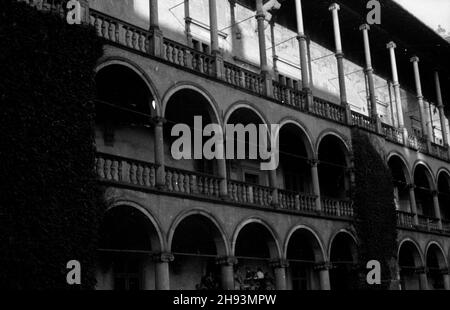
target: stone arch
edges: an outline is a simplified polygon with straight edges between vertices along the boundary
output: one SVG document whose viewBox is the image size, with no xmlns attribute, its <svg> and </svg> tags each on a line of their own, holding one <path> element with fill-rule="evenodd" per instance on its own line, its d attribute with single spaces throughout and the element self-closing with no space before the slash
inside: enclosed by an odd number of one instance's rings
<svg viewBox="0 0 450 310">
<path fill-rule="evenodd" d="M 305 225 L 297 225 L 291 229 L 288 234 L 285 241 L 283 249 L 284 257 L 285 258 L 287 258 L 289 243 L 295 233 L 302 230 L 308 232 L 313 238 L 313 239 L 316 243 L 317 248 L 313 249 L 315 250 L 315 257 L 317 262 L 325 262 L 327 259 L 327 254 L 318 233 L 313 229 Z"/>
<path fill-rule="evenodd" d="M 106 67 L 113 65 L 120 65 L 125 67 L 131 70 L 139 76 L 144 82 L 147 86 L 155 101 L 156 112 L 157 116 L 162 116 L 162 100 L 157 88 L 152 79 L 138 64 L 127 58 L 117 56 L 109 57 L 103 57 L 99 60 L 95 69 L 94 70 L 96 74 Z"/>
<path fill-rule="evenodd" d="M 353 233 L 346 229 L 340 229 L 332 235 L 329 242 L 327 251 L 328 257 L 328 259 L 332 260 L 331 259 L 331 252 L 333 243 L 338 235 L 343 234 L 344 234 L 348 236 L 353 240 L 355 248 L 353 250 L 352 254 L 354 261 L 357 261 L 357 257 L 356 246 L 358 245 L 358 241 L 356 237 L 355 237 Z"/>
<path fill-rule="evenodd" d="M 432 190 L 436 190 L 436 180 L 432 170 L 428 163 L 425 162 L 421 160 L 419 160 L 415 162 L 413 166 L 412 173 L 413 179 L 414 177 L 416 172 L 419 167 L 424 167 L 427 173 L 428 182 L 429 182 L 431 189 Z"/>
<path fill-rule="evenodd" d="M 386 163 L 388 164 L 391 159 L 393 158 L 397 158 L 402 162 L 403 166 L 402 168 L 403 168 L 404 175 L 408 183 L 412 183 L 412 177 L 411 170 L 408 164 L 408 162 L 404 157 L 403 155 L 397 152 L 393 151 L 387 156 Z"/>
<path fill-rule="evenodd" d="M 243 109 L 247 109 L 251 111 L 260 118 L 260 119 L 270 130 L 270 123 L 264 114 L 257 106 L 250 102 L 246 101 L 237 101 L 231 105 L 225 113 L 223 124 L 226 125 L 233 114 L 236 111 L 242 108 Z"/>
<path fill-rule="evenodd" d="M 297 128 L 301 133 L 302 137 L 302 141 L 307 151 L 309 158 L 316 158 L 317 154 L 314 147 L 314 142 L 312 141 L 311 136 L 309 132 L 306 127 L 297 120 L 290 118 L 286 118 L 281 121 L 281 122 L 277 132 L 276 133 L 276 138 L 279 142 L 280 134 L 280 133 L 283 127 L 289 124 L 291 124 Z"/>
<path fill-rule="evenodd" d="M 180 82 L 175 85 L 168 90 L 166 92 L 163 97 L 162 104 L 162 114 L 165 118 L 168 104 L 173 95 L 174 95 L 180 91 L 185 90 L 191 90 L 196 92 L 204 98 L 208 103 L 212 113 L 211 118 L 212 122 L 216 122 L 218 124 L 222 126 L 223 125 L 219 106 L 212 95 L 204 88 L 200 85 L 194 83 L 188 82 Z"/>
<path fill-rule="evenodd" d="M 161 225 L 155 216 L 146 208 L 137 203 L 131 201 L 125 200 L 119 200 L 114 202 L 115 203 L 108 207 L 105 214 L 117 208 L 122 207 L 127 207 L 132 208 L 140 212 L 146 219 L 150 221 L 157 234 L 157 240 L 152 240 L 152 246 L 156 246 L 156 250 L 161 252 L 165 251 L 167 247 L 163 237 L 163 232 L 161 228 Z"/>
<path fill-rule="evenodd" d="M 253 224 L 257 224 L 262 226 L 270 235 L 272 240 L 269 240 L 268 245 L 271 258 L 276 259 L 280 259 L 282 256 L 279 239 L 274 229 L 265 221 L 256 217 L 252 217 L 245 220 L 238 224 L 233 234 L 231 247 L 232 251 L 232 255 L 236 255 L 236 245 L 239 235 L 244 228 L 249 225 Z"/>
<path fill-rule="evenodd" d="M 449 268 L 448 261 L 443 248 L 437 241 L 430 241 L 427 245 L 425 251 L 425 258 L 427 258 L 429 253 L 434 246 L 440 255 L 439 260 L 439 267 L 442 269 L 447 269 Z"/>
<path fill-rule="evenodd" d="M 343 135 L 337 131 L 331 129 L 327 129 L 320 134 L 316 141 L 315 147 L 315 151 L 318 156 L 319 152 L 319 149 L 322 142 L 327 136 L 333 136 L 339 140 L 341 140 L 340 141 L 344 147 L 342 150 L 346 155 L 347 164 L 350 165 L 351 163 L 352 151 L 351 142 Z"/>
<path fill-rule="evenodd" d="M 403 245 L 409 243 L 407 244 L 411 244 L 416 251 L 414 258 L 415 264 L 418 266 L 424 266 L 425 264 L 424 256 L 421 250 L 420 246 L 414 239 L 410 238 L 405 238 L 399 243 L 397 255 L 398 259 L 400 258 L 400 253 Z"/>
<path fill-rule="evenodd" d="M 172 249 L 173 238 L 176 230 L 179 226 L 181 222 L 187 218 L 193 216 L 199 216 L 203 217 L 209 221 L 216 228 L 219 235 L 213 236 L 217 249 L 218 255 L 225 256 L 229 256 L 230 250 L 228 242 L 228 238 L 226 233 L 223 229 L 219 221 L 211 214 L 203 210 L 199 209 L 195 209 L 182 212 L 177 216 L 171 225 L 167 238 L 168 250 L 171 251 Z"/>
</svg>

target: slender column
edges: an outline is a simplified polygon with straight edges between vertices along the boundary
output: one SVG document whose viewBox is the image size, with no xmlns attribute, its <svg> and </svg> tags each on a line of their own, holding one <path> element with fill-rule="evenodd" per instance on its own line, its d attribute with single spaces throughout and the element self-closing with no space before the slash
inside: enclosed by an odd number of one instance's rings
<svg viewBox="0 0 450 310">
<path fill-rule="evenodd" d="M 442 219 L 440 207 L 438 195 L 438 191 L 434 191 L 432 192 L 433 198 L 434 210 L 435 216 L 438 220 L 439 221 L 438 224 L 439 229 L 442 229 Z"/>
<path fill-rule="evenodd" d="M 395 100 L 397 113 L 398 127 L 402 132 L 404 137 L 404 141 L 407 141 L 408 134 L 405 125 L 404 120 L 403 107 L 401 98 L 400 85 L 399 81 L 398 74 L 397 64 L 395 51 L 396 47 L 397 47 L 395 43 L 391 41 L 387 45 L 387 49 L 389 50 L 390 56 L 392 74 L 392 78 L 394 90 Z"/>
<path fill-rule="evenodd" d="M 344 55 L 342 47 L 341 34 L 340 30 L 339 15 L 340 6 L 336 3 L 332 3 L 329 9 L 332 13 L 334 33 L 335 43 L 335 48 L 336 50 L 335 54 L 337 61 L 338 76 L 340 92 L 340 97 L 341 105 L 345 107 L 347 111 L 346 115 L 347 119 L 347 123 L 352 122 L 351 111 L 350 107 L 347 101 L 347 97 L 345 77 L 344 59 Z"/>
<path fill-rule="evenodd" d="M 155 281 L 155 272 L 152 268 L 154 264 L 154 257 L 149 255 L 149 257 L 146 257 L 142 263 L 142 280 L 143 290 L 150 290 L 154 289 Z"/>
<path fill-rule="evenodd" d="M 275 285 L 277 290 L 286 290 L 287 288 L 286 274 L 286 270 L 288 266 L 288 262 L 284 260 L 276 260 L 271 263 L 272 267 L 274 268 L 275 278 Z"/>
<path fill-rule="evenodd" d="M 263 0 L 257 0 L 256 3 L 257 8 L 257 12 L 256 16 L 258 28 L 258 32 L 260 59 L 260 67 L 264 82 L 264 88 L 266 96 L 273 96 L 273 92 L 272 79 L 269 69 L 267 59 L 266 45 L 265 28 L 265 13 L 263 7 Z"/>
<path fill-rule="evenodd" d="M 237 259 L 234 257 L 222 257 L 217 260 L 217 264 L 220 265 L 221 269 L 221 281 L 222 289 L 225 290 L 233 290 L 235 289 L 234 282 L 234 267 L 237 263 Z"/>
<path fill-rule="evenodd" d="M 185 21 L 185 31 L 186 35 L 187 45 L 192 48 L 193 47 L 192 40 L 191 26 L 192 20 L 190 16 L 190 0 L 186 0 L 184 1 Z"/>
<path fill-rule="evenodd" d="M 82 23 L 87 24 L 91 23 L 90 22 L 90 10 L 89 1 L 87 0 L 79 0 L 81 8 L 82 22 Z"/>
<path fill-rule="evenodd" d="M 273 59 L 273 71 L 275 76 L 278 77 L 278 72 L 279 74 L 278 67 L 278 58 L 276 49 L 275 30 L 275 21 L 273 17 L 271 21 L 270 20 L 271 38 L 272 57 Z"/>
<path fill-rule="evenodd" d="M 155 286 L 156 290 L 169 290 L 170 288 L 169 269 L 169 263 L 174 261 L 174 256 L 170 253 L 161 253 L 159 254 L 154 256 L 155 266 Z"/>
<path fill-rule="evenodd" d="M 318 166 L 319 162 L 318 159 L 313 159 L 309 161 L 309 162 L 311 169 L 311 174 L 313 186 L 313 190 L 314 194 L 316 197 L 316 207 L 318 211 L 322 211 L 321 199 L 320 186 L 318 172 Z"/>
<path fill-rule="evenodd" d="M 413 184 L 409 184 L 408 187 L 409 187 L 410 205 L 411 212 L 414 216 L 414 224 L 417 225 L 418 225 L 418 221 L 417 206 L 415 196 L 415 185 Z"/>
<path fill-rule="evenodd" d="M 228 198 L 228 181 L 227 174 L 226 159 L 223 158 L 218 160 L 218 173 L 221 180 L 220 181 L 220 196 L 223 200 Z"/>
<path fill-rule="evenodd" d="M 157 167 L 156 176 L 156 184 L 157 188 L 162 189 L 165 187 L 165 165 L 164 146 L 163 129 L 163 125 L 166 119 L 159 117 L 155 117 L 153 120 L 154 126 L 155 146 L 154 144 L 155 159 L 155 163 Z"/>
<path fill-rule="evenodd" d="M 269 171 L 269 178 L 270 186 L 272 190 L 272 205 L 276 207 L 280 206 L 279 205 L 279 199 L 278 186 L 277 173 L 276 169 L 274 169 Z"/>
<path fill-rule="evenodd" d="M 428 290 L 428 282 L 427 271 L 426 267 L 420 267 L 416 269 L 416 272 L 419 276 L 419 280 L 420 290 Z"/>
<path fill-rule="evenodd" d="M 373 75 L 374 71 L 372 65 L 369 37 L 368 31 L 370 30 L 370 26 L 367 24 L 362 24 L 359 29 L 362 31 L 363 35 L 364 46 L 365 56 L 366 65 L 365 72 L 367 76 L 369 89 L 369 93 L 371 106 L 371 117 L 376 120 L 377 126 L 377 130 L 380 134 L 382 132 L 381 127 L 381 122 L 377 110 L 377 100 L 375 92 L 374 79 Z"/>
<path fill-rule="evenodd" d="M 218 28 L 217 7 L 216 0 L 209 0 L 209 6 L 210 28 L 210 36 L 211 52 L 215 59 L 214 72 L 215 76 L 220 79 L 223 79 L 224 71 L 223 65 L 224 65 L 223 61 L 223 57 L 219 48 L 219 33 Z"/>
<path fill-rule="evenodd" d="M 328 262 L 322 262 L 324 263 L 317 264 L 314 269 L 318 271 L 319 273 L 320 289 L 323 290 L 331 290 L 330 280 L 329 271 L 332 267 L 330 263 Z"/>
<path fill-rule="evenodd" d="M 313 99 L 309 78 L 308 67 L 309 69 L 308 61 L 307 40 L 304 29 L 303 17 L 302 6 L 301 0 L 295 0 L 295 4 L 297 25 L 297 39 L 299 43 L 300 64 L 301 68 L 302 87 L 303 91 L 307 94 L 307 108 L 310 109 L 312 105 Z"/>
<path fill-rule="evenodd" d="M 431 148 L 430 142 L 431 134 L 428 129 L 426 122 L 426 118 L 424 104 L 421 82 L 419 66 L 419 59 L 416 55 L 409 60 L 413 63 L 414 74 L 416 87 L 417 97 L 418 102 L 420 110 L 420 117 L 421 121 L 422 135 L 426 138 L 427 142 L 428 150 L 432 149 Z"/>
<path fill-rule="evenodd" d="M 435 79 L 435 83 L 437 100 L 437 105 L 439 112 L 440 121 L 442 133 L 443 137 L 444 145 L 447 149 L 449 146 L 448 135 L 448 131 L 446 125 L 445 119 L 444 106 L 442 96 L 440 83 L 439 72 L 435 71 L 434 75 Z"/>
<path fill-rule="evenodd" d="M 158 2 L 158 0 L 150 0 L 149 7 L 150 12 L 149 27 L 150 37 L 149 44 L 149 48 L 150 54 L 159 57 L 163 57 L 163 34 L 159 26 Z"/>
</svg>

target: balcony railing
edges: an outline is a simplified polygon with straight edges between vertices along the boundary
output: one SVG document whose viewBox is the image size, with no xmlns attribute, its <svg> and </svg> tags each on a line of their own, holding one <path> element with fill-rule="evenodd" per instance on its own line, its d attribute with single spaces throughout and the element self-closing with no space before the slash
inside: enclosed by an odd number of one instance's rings
<svg viewBox="0 0 450 310">
<path fill-rule="evenodd" d="M 407 212 L 401 211 L 397 211 L 397 224 L 399 227 L 410 228 L 414 228 L 415 225 L 414 220 L 414 214 Z"/>
<path fill-rule="evenodd" d="M 429 231 L 439 231 L 441 230 L 439 226 L 439 219 L 434 218 L 421 215 L 418 215 L 419 227 L 422 229 Z"/>
<path fill-rule="evenodd" d="M 273 86 L 274 98 L 283 104 L 291 106 L 297 109 L 302 111 L 306 111 L 306 97 L 304 92 L 292 88 L 288 86 L 284 85 L 277 81 L 273 81 Z"/>
<path fill-rule="evenodd" d="M 168 62 L 210 77 L 220 78 L 230 84 L 260 95 L 264 93 L 263 78 L 261 74 L 250 71 L 225 61 L 223 63 L 223 76 L 219 77 L 216 71 L 215 57 L 166 38 L 163 38 L 163 47 L 162 58 Z M 149 48 L 152 37 L 151 32 L 106 14 L 90 9 L 89 23 L 96 29 L 98 35 L 106 40 L 146 54 L 152 53 Z M 273 81 L 273 97 L 282 104 L 292 107 L 298 110 L 305 111 L 336 122 L 345 123 L 345 108 L 314 96 L 310 107 L 306 105 L 306 95 L 303 91 L 297 90 Z M 383 132 L 388 140 L 399 143 L 423 153 L 428 153 L 443 160 L 450 161 L 448 149 L 434 143 L 428 151 L 427 141 L 423 138 L 410 134 L 407 141 L 403 141 L 403 135 L 394 127 L 384 124 Z M 378 132 L 375 119 L 352 111 L 352 124 L 363 129 L 373 132 Z M 64 11 L 61 5 L 54 1 L 48 0 L 21 0 L 41 10 L 55 12 L 61 15 Z"/>
<path fill-rule="evenodd" d="M 392 141 L 392 142 L 400 144 L 404 144 L 404 137 L 402 132 L 398 129 L 392 126 L 386 124 L 382 124 L 383 132 L 388 140 Z"/>
<path fill-rule="evenodd" d="M 425 138 L 421 137 L 419 137 L 413 134 L 409 134 L 408 139 L 408 146 L 418 151 L 423 153 L 427 153 L 427 142 Z"/>
<path fill-rule="evenodd" d="M 352 119 L 353 125 L 367 130 L 369 131 L 376 132 L 376 121 L 372 118 L 356 112 L 352 111 Z"/>
<path fill-rule="evenodd" d="M 339 200 L 328 198 L 322 198 L 321 200 L 323 209 L 325 214 L 333 216 L 338 216 L 353 217 L 354 213 L 352 201 L 348 200 Z"/>
<path fill-rule="evenodd" d="M 100 180 L 111 183 L 128 185 L 140 189 L 144 188 L 156 190 L 156 178 L 157 166 L 151 163 L 99 152 L 96 156 L 96 163 L 95 170 Z M 220 178 L 210 175 L 170 167 L 166 167 L 165 182 L 165 188 L 160 190 L 195 197 L 201 197 L 223 201 L 223 197 L 220 197 Z M 274 209 L 278 208 L 273 205 L 272 188 L 233 180 L 229 180 L 227 184 L 229 202 Z M 295 211 L 303 213 L 318 213 L 316 206 L 317 196 L 283 190 L 279 190 L 279 206 L 281 210 Z M 352 202 L 332 199 L 323 199 L 325 208 L 322 213 L 330 216 L 353 217 Z"/>
<path fill-rule="evenodd" d="M 330 119 L 337 122 L 344 123 L 345 121 L 345 109 L 344 107 L 316 97 L 314 97 L 312 105 L 310 111 L 314 114 L 324 118 Z"/>
<path fill-rule="evenodd" d="M 316 212 L 316 196 L 304 194 L 296 192 L 284 190 L 279 190 L 279 202 L 282 209 L 302 211 L 309 212 Z"/>
</svg>

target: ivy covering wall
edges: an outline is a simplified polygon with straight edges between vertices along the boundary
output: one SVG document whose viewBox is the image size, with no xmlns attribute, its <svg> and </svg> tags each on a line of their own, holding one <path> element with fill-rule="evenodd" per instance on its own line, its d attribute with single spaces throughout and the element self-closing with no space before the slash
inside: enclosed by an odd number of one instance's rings
<svg viewBox="0 0 450 310">
<path fill-rule="evenodd" d="M 102 46 L 92 29 L 84 26 L 70 26 L 61 17 L 39 12 L 23 3 L 12 0 L 2 0 L 0 14 L 0 187 L 0 287 L 18 289 L 69 289 L 66 279 L 68 261 L 77 260 L 81 262 L 82 285 L 76 288 L 88 289 L 95 285 L 94 268 L 99 221 L 103 211 L 102 192 L 98 185 L 93 169 L 95 160 L 94 131 L 94 108 L 89 102 L 95 95 L 93 69 L 97 60 L 102 54 Z"/>
<path fill-rule="evenodd" d="M 359 241 L 359 261 L 363 264 L 361 267 L 362 272 L 360 281 L 358 286 L 363 289 L 386 289 L 391 288 L 392 282 L 395 278 L 395 261 L 397 245 L 396 212 L 394 201 L 394 188 L 390 171 L 386 165 L 381 155 L 374 146 L 367 134 L 355 129 L 352 135 L 353 143 L 355 174 L 355 180 L 353 196 L 355 206 L 356 222 L 356 229 Z M 372 260 L 376 260 L 381 263 L 382 279 L 382 285 L 369 286 L 366 281 L 366 276 L 368 271 L 365 264 Z"/>
</svg>

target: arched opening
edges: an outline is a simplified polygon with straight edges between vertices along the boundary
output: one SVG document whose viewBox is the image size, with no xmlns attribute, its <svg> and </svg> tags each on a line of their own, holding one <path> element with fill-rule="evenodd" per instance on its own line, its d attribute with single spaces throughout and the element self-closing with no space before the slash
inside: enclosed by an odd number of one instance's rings
<svg viewBox="0 0 450 310">
<path fill-rule="evenodd" d="M 151 221 L 140 211 L 134 208 L 127 206 L 120 206 L 112 209 L 107 212 L 101 226 L 101 235 L 99 252 L 98 289 L 130 290 L 155 289 L 154 264 L 152 258 L 152 254 L 162 251 L 159 236 L 156 229 Z"/>
<path fill-rule="evenodd" d="M 166 157 L 166 166 L 211 175 L 217 174 L 218 170 L 217 161 L 213 159 L 207 159 L 203 153 L 203 147 L 210 137 L 203 137 L 203 131 L 206 126 L 210 124 L 219 124 L 213 107 L 205 96 L 199 92 L 190 88 L 186 88 L 177 91 L 169 98 L 165 111 L 165 115 L 166 123 L 164 127 L 165 147 L 165 154 L 171 154 Z M 182 130 L 186 129 L 187 133 L 190 138 L 187 144 L 184 144 L 178 148 L 174 148 L 175 155 L 172 151 L 172 144 L 182 137 L 182 133 L 178 136 L 172 136 L 172 131 L 175 126 Z M 174 158 L 183 154 L 187 155 L 179 160 Z"/>
<path fill-rule="evenodd" d="M 422 215 L 418 218 L 423 221 L 424 217 L 429 218 L 437 218 L 434 210 L 433 193 L 432 195 L 433 188 L 431 175 L 427 168 L 423 165 L 418 165 L 415 170 L 414 174 L 415 194 L 417 206 L 418 214 Z"/>
<path fill-rule="evenodd" d="M 289 263 L 287 278 L 287 288 L 291 290 L 320 290 L 319 273 L 314 268 L 316 264 L 323 262 L 324 260 L 320 244 L 315 235 L 310 231 L 306 229 L 297 229 L 290 238 L 287 249 L 287 259 Z"/>
<path fill-rule="evenodd" d="M 276 243 L 273 236 L 265 226 L 259 223 L 252 222 L 246 225 L 240 230 L 235 243 L 235 255 L 239 262 L 235 267 L 235 288 L 242 290 L 271 290 L 275 288 L 274 272 L 270 264 L 272 260 L 279 259 L 279 255 Z"/>
<path fill-rule="evenodd" d="M 450 175 L 444 171 L 439 174 L 438 181 L 439 203 L 441 211 L 441 215 L 443 220 L 443 225 L 446 230 L 450 231 Z"/>
<path fill-rule="evenodd" d="M 171 290 L 210 290 L 219 289 L 221 284 L 220 277 L 220 267 L 217 263 L 217 258 L 221 256 L 226 256 L 226 250 L 224 242 L 225 238 L 215 223 L 205 216 L 201 215 L 190 215 L 182 220 L 177 226 L 174 232 L 172 242 L 172 250 L 175 259 L 170 265 Z"/>
<path fill-rule="evenodd" d="M 98 71 L 95 79 L 97 92 L 95 101 L 97 132 L 97 145 L 100 150 L 113 146 L 120 151 L 123 155 L 128 157 L 132 156 L 136 157 L 140 154 L 145 154 L 145 158 L 137 158 L 149 161 L 148 155 L 152 159 L 154 147 L 153 133 L 151 129 L 151 118 L 156 116 L 156 102 L 146 82 L 133 70 L 125 66 L 116 64 L 112 64 L 103 68 Z"/>
<path fill-rule="evenodd" d="M 305 209 L 309 207 L 313 208 L 315 206 L 300 206 L 296 205 L 296 201 L 304 201 L 298 198 L 300 193 L 310 194 L 314 193 L 311 174 L 310 158 L 311 150 L 308 139 L 303 131 L 296 125 L 289 123 L 282 127 L 279 134 L 279 143 L 280 163 L 277 172 L 278 183 L 283 190 L 279 190 L 280 196 L 280 202 L 281 206 L 288 209 L 292 209 L 300 207 Z"/>
<path fill-rule="evenodd" d="M 356 282 L 358 277 L 356 268 L 355 267 L 357 260 L 357 246 L 353 238 L 347 233 L 341 232 L 336 235 L 331 244 L 330 257 L 330 261 L 332 268 L 330 271 L 330 284 L 332 290 L 350 290 L 355 288 Z"/>
<path fill-rule="evenodd" d="M 418 290 L 421 288 L 419 275 L 417 272 L 418 268 L 422 267 L 422 261 L 420 257 L 420 253 L 417 247 L 413 242 L 409 241 L 405 241 L 400 245 L 398 262 L 400 270 L 400 284 L 402 290 Z"/>
<path fill-rule="evenodd" d="M 265 123 L 258 113 L 246 106 L 241 106 L 232 112 L 226 122 L 226 143 L 227 165 L 230 183 L 229 192 L 233 199 L 237 201 L 248 202 L 259 205 L 269 205 L 271 201 L 270 191 L 266 189 L 270 184 L 270 176 L 268 171 L 261 169 L 261 164 L 266 161 L 260 155 L 260 146 L 270 145 L 269 136 L 269 131 L 261 131 Z M 268 137 L 263 142 L 260 135 Z"/>
<path fill-rule="evenodd" d="M 428 283 L 428 288 L 435 290 L 441 290 L 445 289 L 444 282 L 444 272 L 448 273 L 448 269 L 444 254 L 439 246 L 435 244 L 431 244 L 428 248 L 426 258 L 427 275 Z"/>
<path fill-rule="evenodd" d="M 388 165 L 390 169 L 392 175 L 394 187 L 394 193 L 396 209 L 400 211 L 405 212 L 411 213 L 410 201 L 409 188 L 408 175 L 407 168 L 401 158 L 397 156 L 393 156 L 388 160 Z"/>
<path fill-rule="evenodd" d="M 340 139 L 333 135 L 328 135 L 321 140 L 318 153 L 319 163 L 318 168 L 321 196 L 336 199 L 345 199 L 349 197 L 350 185 L 349 179 L 347 174 L 348 162 L 347 164 L 348 152 L 344 144 Z"/>
</svg>

